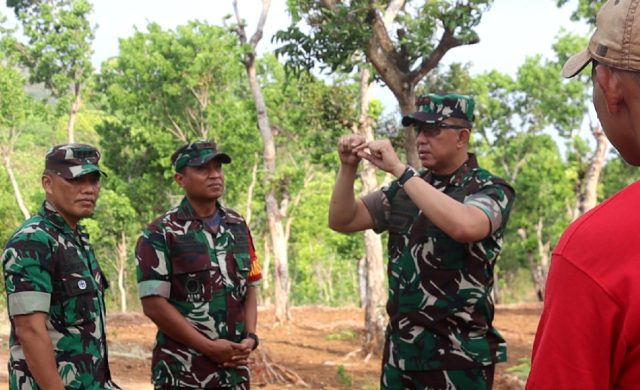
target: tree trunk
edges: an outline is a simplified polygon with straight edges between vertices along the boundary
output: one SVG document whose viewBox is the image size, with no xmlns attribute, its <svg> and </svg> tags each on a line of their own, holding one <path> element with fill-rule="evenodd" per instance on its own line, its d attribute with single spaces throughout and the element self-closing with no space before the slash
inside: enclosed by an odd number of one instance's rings
<svg viewBox="0 0 640 390">
<path fill-rule="evenodd" d="M 248 41 L 244 28 L 244 24 L 239 15 L 237 7 L 237 1 L 234 0 L 233 5 L 238 25 L 236 31 L 242 44 L 249 45 L 250 49 L 245 55 L 242 61 L 248 75 L 249 83 L 256 109 L 258 126 L 262 137 L 264 150 L 263 155 L 266 173 L 265 178 L 265 184 L 269 189 L 265 195 L 266 211 L 274 258 L 275 322 L 286 322 L 289 318 L 289 295 L 290 285 L 288 267 L 288 257 L 286 237 L 283 225 L 283 217 L 271 182 L 276 175 L 276 149 L 271 128 L 269 122 L 266 104 L 257 77 L 255 62 L 257 44 L 261 40 L 264 26 L 270 5 L 270 0 L 262 0 L 262 10 L 256 31 Z"/>
<path fill-rule="evenodd" d="M 75 143 L 75 124 L 78 113 L 81 107 L 81 92 L 80 87 L 81 89 L 80 83 L 76 82 L 74 85 L 74 93 L 75 99 L 72 105 L 70 110 L 68 123 L 67 128 L 68 139 L 68 143 Z"/>
<path fill-rule="evenodd" d="M 25 204 L 20 189 L 11 164 L 11 151 L 7 148 L 3 148 L 3 164 L 7 172 L 14 194 L 17 203 L 19 208 L 25 219 L 27 219 L 31 216 Z"/>
<path fill-rule="evenodd" d="M 122 313 L 127 313 L 127 299 L 125 281 L 126 273 L 127 251 L 126 235 L 122 230 L 120 240 L 117 245 L 117 254 L 118 258 L 117 262 L 118 266 L 118 286 L 120 294 L 120 304 Z"/>
<path fill-rule="evenodd" d="M 407 163 L 417 169 L 421 169 L 422 165 L 419 159 L 417 151 L 415 131 L 412 126 L 404 129 L 404 143 Z M 400 102 L 400 108 L 403 116 L 413 113 L 416 109 L 415 104 L 415 92 L 412 90 L 406 92 L 406 94 Z"/>
<path fill-rule="evenodd" d="M 536 257 L 532 251 L 527 251 L 527 258 L 537 296 L 540 301 L 544 301 L 546 281 L 550 264 L 550 241 L 544 241 L 542 234 L 544 223 L 543 218 L 539 218 L 536 224 L 536 239 L 538 250 L 539 261 L 536 261 Z M 519 228 L 517 233 L 524 242 L 527 238 L 527 233 L 525 228 Z"/>
<path fill-rule="evenodd" d="M 250 226 L 251 219 L 252 215 L 252 202 L 254 189 L 257 181 L 257 171 L 258 163 L 254 163 L 252 170 L 252 175 L 251 182 L 248 188 L 247 193 L 247 204 L 246 209 L 245 218 L 246 224 Z"/>
<path fill-rule="evenodd" d="M 387 321 L 385 309 L 385 296 L 383 254 L 380 236 L 371 230 L 366 230 L 364 234 L 366 282 L 367 291 L 365 303 L 365 332 L 364 351 L 369 352 L 381 350 L 384 337 L 384 329 Z M 358 131 L 368 142 L 374 139 L 372 123 L 368 113 L 370 90 L 370 75 L 365 66 L 360 69 L 360 114 Z M 361 176 L 363 184 L 362 193 L 367 194 L 377 189 L 376 168 L 369 161 L 363 160 L 363 170 Z"/>
<path fill-rule="evenodd" d="M 578 213 L 575 218 L 585 213 L 597 205 L 597 188 L 602 170 L 605 164 L 605 159 L 609 144 L 605 134 L 600 127 L 592 127 L 592 133 L 596 141 L 596 147 L 594 153 L 591 158 L 589 166 L 584 178 L 582 189 L 582 193 L 578 197 L 578 203 L 577 207 Z"/>
<path fill-rule="evenodd" d="M 366 268 L 366 256 L 364 256 L 358 260 L 357 275 L 357 284 L 359 288 L 359 295 L 360 299 L 359 302 L 361 308 L 365 308 L 367 303 L 368 297 L 367 277 L 366 272 L 367 272 Z M 366 326 L 366 317 L 365 319 L 365 328 Z"/>
<path fill-rule="evenodd" d="M 270 286 L 271 280 L 270 266 L 271 260 L 271 254 L 272 252 L 270 244 L 270 237 L 267 232 L 264 236 L 264 259 L 262 272 L 263 280 L 263 287 L 264 291 L 268 291 Z M 264 304 L 271 305 L 271 296 L 264 296 L 263 299 Z"/>
<path fill-rule="evenodd" d="M 287 246 L 281 217 L 275 201 L 275 195 L 271 191 L 266 195 L 267 209 L 267 216 L 274 258 L 274 268 L 275 316 L 276 322 L 286 322 L 289 318 L 289 295 L 290 285 L 288 267 L 288 259 Z"/>
</svg>

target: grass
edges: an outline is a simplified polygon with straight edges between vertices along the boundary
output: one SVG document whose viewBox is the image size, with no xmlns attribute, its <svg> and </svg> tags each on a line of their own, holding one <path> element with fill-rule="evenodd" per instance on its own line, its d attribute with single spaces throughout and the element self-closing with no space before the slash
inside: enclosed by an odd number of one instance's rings
<svg viewBox="0 0 640 390">
<path fill-rule="evenodd" d="M 335 340 L 346 341 L 351 341 L 356 340 L 358 336 L 357 332 L 356 332 L 352 330 L 340 330 L 339 332 L 333 333 L 326 336 L 325 339 L 329 341 Z"/>
</svg>

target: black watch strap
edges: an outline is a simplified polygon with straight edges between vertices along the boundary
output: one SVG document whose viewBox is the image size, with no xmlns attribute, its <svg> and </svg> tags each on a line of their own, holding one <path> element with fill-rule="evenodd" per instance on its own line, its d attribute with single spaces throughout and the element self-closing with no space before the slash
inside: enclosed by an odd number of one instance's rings
<svg viewBox="0 0 640 390">
<path fill-rule="evenodd" d="M 252 350 L 254 350 L 258 347 L 259 343 L 259 339 L 257 335 L 255 333 L 247 332 L 246 334 L 246 338 L 250 338 L 254 340 L 254 342 L 255 342 L 253 347 Z"/>
<path fill-rule="evenodd" d="M 399 176 L 397 181 L 400 187 L 403 187 L 406 182 L 411 178 L 419 175 L 417 171 L 412 167 L 408 164 L 406 168 L 404 171 L 401 176 Z"/>
</svg>

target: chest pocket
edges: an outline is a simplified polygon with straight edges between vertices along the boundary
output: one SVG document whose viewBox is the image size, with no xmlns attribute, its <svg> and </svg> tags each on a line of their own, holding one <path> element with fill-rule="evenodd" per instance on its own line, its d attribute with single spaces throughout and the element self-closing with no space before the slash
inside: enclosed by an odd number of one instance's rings
<svg viewBox="0 0 640 390">
<path fill-rule="evenodd" d="M 171 298 L 179 301 L 188 302 L 206 302 L 212 299 L 213 284 L 216 277 L 209 255 L 209 248 L 205 243 L 198 240 L 195 234 L 176 236 L 174 244 L 170 247 L 172 263 Z M 221 276 L 217 274 L 217 279 Z"/>
<path fill-rule="evenodd" d="M 63 257 L 57 262 L 62 286 L 60 297 L 62 313 L 61 312 L 62 319 L 65 325 L 78 325 L 89 322 L 94 321 L 97 315 L 99 309 L 98 298 L 98 287 L 87 266 L 83 260 L 79 257 L 75 248 L 69 248 L 64 251 Z"/>
<path fill-rule="evenodd" d="M 393 234 L 406 234 L 411 226 L 414 222 L 419 212 L 418 208 L 412 201 L 404 190 L 399 190 L 398 192 L 391 202 L 391 207 L 389 219 L 389 232 Z"/>
<path fill-rule="evenodd" d="M 234 243 L 232 253 L 235 261 L 236 271 L 236 275 L 241 283 L 247 279 L 250 269 L 250 247 L 249 238 L 245 227 L 241 224 L 230 224 L 229 229 L 234 237 Z"/>
</svg>

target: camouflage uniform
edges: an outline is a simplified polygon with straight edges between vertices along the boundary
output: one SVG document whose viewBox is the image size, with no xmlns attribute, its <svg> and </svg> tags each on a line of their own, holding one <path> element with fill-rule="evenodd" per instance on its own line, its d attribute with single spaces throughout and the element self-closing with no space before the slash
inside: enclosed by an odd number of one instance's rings
<svg viewBox="0 0 640 390">
<path fill-rule="evenodd" d="M 138 284 L 140 297 L 159 296 L 166 298 L 195 328 L 210 339 L 222 338 L 239 343 L 244 337 L 244 303 L 248 285 L 255 285 L 260 278 L 259 270 L 249 229 L 241 216 L 234 211 L 216 204 L 221 223 L 214 230 L 196 215 L 188 200 L 184 198 L 179 206 L 169 211 L 148 226 L 144 231 L 137 244 L 136 255 L 138 263 Z M 152 381 L 157 388 L 224 388 L 249 389 L 249 371 L 247 365 L 236 368 L 224 368 L 198 352 L 173 340 L 159 330 L 153 351 L 152 366 Z"/>
<path fill-rule="evenodd" d="M 8 309 L 12 325 L 10 340 L 9 389 L 39 389 L 27 365 L 20 342 L 16 337 L 13 316 L 38 312 L 50 313 L 46 326 L 53 345 L 59 374 L 68 389 L 119 389 L 111 380 L 108 364 L 105 325 L 104 292 L 108 285 L 89 243 L 89 238 L 82 226 L 78 225 L 77 232 L 71 228 L 49 203 L 45 202 L 37 214 L 26 221 L 8 241 L 3 254 L 4 277 L 8 298 Z"/>
<path fill-rule="evenodd" d="M 375 232 L 389 231 L 388 268 L 389 292 L 387 309 L 390 319 L 386 332 L 381 383 L 382 387 L 388 389 L 489 389 L 495 363 L 506 361 L 506 342 L 492 325 L 494 309 L 491 293 L 494 282 L 493 273 L 496 259 L 502 247 L 502 238 L 515 195 L 513 188 L 486 170 L 479 168 L 475 155 L 469 154 L 467 161 L 452 174 L 442 177 L 426 169 L 419 176 L 435 188 L 463 204 L 476 206 L 488 216 L 491 224 L 491 234 L 484 239 L 471 243 L 459 243 L 451 238 L 427 218 L 413 202 L 397 180 L 381 190 L 366 195 L 362 199 L 373 219 Z M 438 124 L 451 116 L 473 122 L 474 99 L 460 95 L 439 95 L 429 94 L 416 99 L 420 110 L 403 118 L 404 126 L 417 123 Z"/>
<path fill-rule="evenodd" d="M 14 316 L 43 312 L 49 315 L 45 324 L 51 340 L 59 374 L 67 389 L 120 389 L 111 381 L 106 341 L 104 292 L 108 285 L 89 242 L 89 236 L 80 224 L 75 231 L 55 209 L 53 205 L 45 201 L 37 214 L 23 223 L 8 241 L 2 257 L 6 290 L 8 297 L 8 310 L 11 322 L 10 355 L 8 365 L 10 389 L 39 389 L 28 367 L 20 340 L 16 336 Z M 96 172 L 105 175 L 98 166 L 100 154 L 93 146 L 81 144 L 66 144 L 52 147 L 46 154 L 44 169 L 67 180 Z"/>
<path fill-rule="evenodd" d="M 376 232 L 389 231 L 388 254 L 389 299 L 386 307 L 391 320 L 386 333 L 385 360 L 383 364 L 405 371 L 464 369 L 490 365 L 506 360 L 506 342 L 491 325 L 494 311 L 491 295 L 494 265 L 501 248 L 503 231 L 508 218 L 514 196 L 512 188 L 503 181 L 478 167 L 475 156 L 471 153 L 467 162 L 448 178 L 437 177 L 429 171 L 422 172 L 421 178 L 458 201 L 481 208 L 491 220 L 492 234 L 483 240 L 469 244 L 458 243 L 449 237 L 423 215 L 395 180 L 390 186 L 363 197 L 363 201 L 372 215 Z"/>
</svg>

